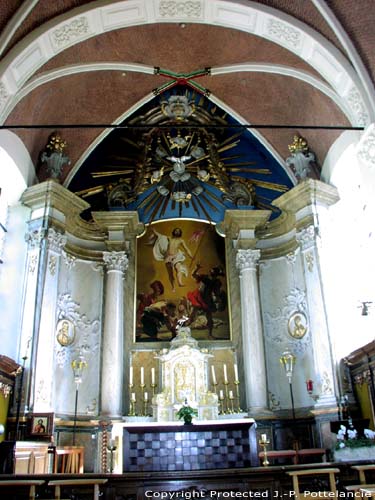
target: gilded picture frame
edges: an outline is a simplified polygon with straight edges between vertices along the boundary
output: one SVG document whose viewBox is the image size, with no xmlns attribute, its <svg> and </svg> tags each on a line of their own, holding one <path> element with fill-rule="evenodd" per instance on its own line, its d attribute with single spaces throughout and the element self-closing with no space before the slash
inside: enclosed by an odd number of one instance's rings
<svg viewBox="0 0 375 500">
<path fill-rule="evenodd" d="M 35 437 L 50 437 L 53 433 L 54 413 L 33 413 L 30 418 L 30 430 L 29 435 Z"/>
<path fill-rule="evenodd" d="M 288 321 L 288 332 L 290 336 L 298 340 L 303 338 L 307 333 L 309 329 L 308 322 L 306 315 L 301 311 L 295 311 L 290 317 Z"/>
<path fill-rule="evenodd" d="M 75 325 L 69 320 L 64 318 L 57 322 L 56 329 L 56 339 L 59 344 L 64 347 L 71 345 L 74 341 L 75 337 Z"/>
<path fill-rule="evenodd" d="M 185 325 L 189 326 L 193 337 L 198 340 L 230 340 L 230 328 L 226 272 L 225 267 L 225 239 L 218 235 L 213 225 L 204 222 L 191 220 L 170 220 L 151 224 L 137 243 L 136 315 L 136 342 L 171 341 L 176 335 L 177 321 L 182 318 L 186 319 Z"/>
</svg>

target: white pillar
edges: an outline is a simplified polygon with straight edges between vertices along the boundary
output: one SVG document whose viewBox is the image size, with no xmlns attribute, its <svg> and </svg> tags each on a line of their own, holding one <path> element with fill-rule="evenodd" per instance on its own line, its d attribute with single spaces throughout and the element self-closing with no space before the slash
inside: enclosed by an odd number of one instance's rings
<svg viewBox="0 0 375 500">
<path fill-rule="evenodd" d="M 25 275 L 25 281 L 23 301 L 23 307 L 21 323 L 21 335 L 19 349 L 19 360 L 23 360 L 25 371 L 23 378 L 22 403 L 20 407 L 20 411 L 29 411 L 33 405 L 33 395 L 31 385 L 32 368 L 35 364 L 32 359 L 33 353 L 33 348 L 34 330 L 36 323 L 36 316 L 40 310 L 40 303 L 37 299 L 38 280 L 41 256 L 41 247 L 45 232 L 40 225 L 37 228 L 34 224 L 25 235 L 25 240 L 28 245 L 27 259 Z M 16 407 L 16 397 L 14 400 L 14 412 Z"/>
<path fill-rule="evenodd" d="M 39 267 L 39 286 L 43 287 L 41 291 L 42 295 L 42 301 L 38 306 L 40 309 L 40 318 L 38 338 L 36 347 L 34 381 L 34 397 L 33 412 L 50 412 L 54 411 L 53 393 L 54 375 L 54 354 L 56 322 L 56 308 L 61 251 L 66 242 L 66 236 L 52 228 L 49 228 L 46 237 L 46 243 L 45 266 Z"/>
<path fill-rule="evenodd" d="M 313 356 L 315 373 L 320 383 L 319 391 L 320 395 L 319 399 L 314 407 L 325 406 L 336 406 L 335 387 L 335 379 L 332 361 L 332 355 L 327 322 L 327 318 L 323 293 L 320 269 L 319 254 L 316 242 L 316 230 L 314 225 L 310 225 L 298 232 L 296 236 L 301 248 L 306 288 L 306 296 L 308 305 L 310 321 L 310 327 L 313 345 Z"/>
<path fill-rule="evenodd" d="M 238 249 L 236 259 L 236 265 L 240 272 L 241 312 L 242 326 L 243 357 L 245 377 L 246 401 L 248 411 L 250 415 L 265 413 L 269 413 L 268 407 L 266 372 L 263 335 L 260 308 L 258 280 L 257 279 L 257 266 L 260 256 L 260 250 L 250 249 Z"/>
<path fill-rule="evenodd" d="M 114 252 L 103 252 L 103 259 L 107 268 L 107 275 L 105 295 L 104 322 L 102 345 L 101 397 L 101 411 L 102 415 L 114 417 L 120 417 L 122 413 L 123 371 L 124 319 L 124 274 L 128 267 L 128 259 L 125 251 Z"/>
</svg>

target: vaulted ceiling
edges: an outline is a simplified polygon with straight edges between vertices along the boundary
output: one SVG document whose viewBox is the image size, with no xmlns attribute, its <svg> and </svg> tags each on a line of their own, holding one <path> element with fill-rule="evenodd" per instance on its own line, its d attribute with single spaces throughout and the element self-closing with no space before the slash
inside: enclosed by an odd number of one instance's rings
<svg viewBox="0 0 375 500">
<path fill-rule="evenodd" d="M 173 96 L 185 96 L 195 109 L 207 110 L 213 121 L 202 123 L 196 113 L 183 123 L 185 136 L 191 137 L 191 126 L 222 125 L 222 129 L 211 129 L 219 144 L 231 144 L 230 137 L 241 131 L 238 141 L 222 155 L 236 158 L 224 161 L 229 184 L 235 168 L 237 177 L 258 182 L 252 205 L 259 208 L 271 207 L 272 200 L 285 188 L 271 189 L 278 185 L 289 189 L 298 181 L 285 161 L 290 154 L 288 147 L 296 135 L 304 137 L 315 154 L 317 168 L 322 165 L 330 147 L 345 128 L 364 127 L 374 120 L 374 12 L 372 0 L 333 0 L 328 3 L 321 0 L 264 0 L 255 2 L 240 0 L 126 0 L 117 2 L 66 0 L 4 0 L 0 6 L 0 120 L 23 140 L 36 167 L 40 181 L 49 175 L 40 157 L 52 132 L 58 132 L 67 145 L 64 151 L 71 161 L 63 165 L 59 180 L 68 188 L 83 195 L 93 208 L 108 209 L 108 190 L 122 180 L 132 189 L 137 176 L 108 175 L 99 183 L 92 172 L 117 171 L 125 167 L 135 172 L 140 163 L 140 148 L 133 145 L 145 140 L 145 128 L 134 129 L 130 125 L 146 123 L 148 133 L 164 136 L 176 137 L 179 132 L 173 120 L 147 123 L 147 116 Z M 157 213 L 153 204 L 143 216 L 146 222 L 153 218 L 182 215 L 220 220 L 220 213 L 233 202 L 222 200 L 215 170 L 205 186 L 206 194 L 196 205 L 166 205 Z M 120 207 L 147 209 L 147 199 L 157 188 L 150 184 L 130 196 Z M 148 167 L 142 173 L 148 182 L 160 165 L 150 155 Z M 178 154 L 191 157 L 191 151 L 173 147 L 166 153 L 169 158 Z M 101 197 L 86 190 L 99 185 L 105 185 Z M 165 160 L 165 176 L 173 170 L 173 160 Z"/>
</svg>

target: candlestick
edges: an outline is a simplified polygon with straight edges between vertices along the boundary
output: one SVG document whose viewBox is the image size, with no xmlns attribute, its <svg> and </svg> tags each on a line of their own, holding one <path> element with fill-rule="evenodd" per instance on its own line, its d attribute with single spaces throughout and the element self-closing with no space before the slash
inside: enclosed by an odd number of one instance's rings
<svg viewBox="0 0 375 500">
<path fill-rule="evenodd" d="M 237 382 L 239 380 L 238 375 L 238 368 L 237 364 L 234 364 L 234 382 Z"/>
<path fill-rule="evenodd" d="M 229 399 L 231 407 L 229 411 L 229 413 L 234 413 L 233 400 L 234 399 L 233 392 L 231 389 L 229 392 Z"/>
<path fill-rule="evenodd" d="M 224 396 L 223 390 L 220 390 L 219 393 L 219 401 L 220 407 L 219 414 L 224 414 L 224 410 L 223 406 Z"/>
<path fill-rule="evenodd" d="M 129 416 L 134 416 L 136 415 L 135 411 L 136 397 L 135 393 L 133 392 L 130 397 L 130 401 Z"/>
<path fill-rule="evenodd" d="M 157 386 L 157 384 L 155 383 L 151 383 L 152 393 L 153 397 L 155 394 L 155 389 Z"/>
<path fill-rule="evenodd" d="M 144 368 L 142 365 L 140 372 L 140 381 L 141 385 L 144 385 Z"/>
<path fill-rule="evenodd" d="M 224 377 L 224 384 L 227 384 L 228 382 L 227 372 L 227 368 L 226 364 L 223 365 Z"/>
<path fill-rule="evenodd" d="M 240 413 L 242 412 L 242 410 L 240 406 L 240 401 L 239 388 L 239 384 L 240 384 L 239 380 L 235 380 L 234 382 L 236 391 L 236 398 L 238 402 L 238 405 L 237 412 Z"/>
<path fill-rule="evenodd" d="M 213 365 L 211 367 L 212 383 L 215 386 L 217 383 L 215 371 L 215 369 Z"/>
<path fill-rule="evenodd" d="M 146 416 L 147 416 L 148 397 L 148 392 L 144 392 L 143 397 L 143 404 L 144 402 L 143 407 L 144 407 L 143 410 L 143 415 Z"/>
<path fill-rule="evenodd" d="M 259 440 L 259 444 L 263 449 L 263 460 L 262 465 L 264 466 L 268 466 L 269 464 L 268 458 L 267 455 L 267 446 L 270 442 L 265 434 L 262 434 L 261 436 L 261 440 Z"/>
</svg>

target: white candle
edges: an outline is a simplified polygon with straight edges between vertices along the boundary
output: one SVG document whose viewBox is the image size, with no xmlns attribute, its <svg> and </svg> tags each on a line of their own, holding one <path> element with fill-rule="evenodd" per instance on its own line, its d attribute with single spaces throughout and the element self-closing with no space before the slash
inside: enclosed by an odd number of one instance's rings
<svg viewBox="0 0 375 500">
<path fill-rule="evenodd" d="M 220 390 L 219 393 L 219 397 L 220 399 L 224 399 L 224 395 L 223 390 Z"/>
<path fill-rule="evenodd" d="M 130 366 L 129 379 L 129 385 L 133 385 L 133 366 Z"/>
<path fill-rule="evenodd" d="M 148 392 L 145 392 L 144 395 L 144 400 L 145 402 L 148 401 Z"/>
<path fill-rule="evenodd" d="M 267 440 L 267 435 L 265 434 L 261 434 L 261 440 L 264 444 Z"/>
<path fill-rule="evenodd" d="M 228 383 L 227 372 L 227 368 L 226 364 L 223 365 L 224 377 L 224 382 L 225 384 Z"/>
<path fill-rule="evenodd" d="M 151 384 L 154 385 L 155 385 L 155 368 L 151 368 Z"/>
<path fill-rule="evenodd" d="M 239 379 L 238 378 L 238 369 L 237 364 L 234 364 L 234 379 L 236 383 Z"/>
<path fill-rule="evenodd" d="M 217 383 L 215 371 L 215 369 L 213 365 L 211 367 L 212 381 L 213 385 L 216 385 Z"/>
<path fill-rule="evenodd" d="M 134 392 L 132 393 L 131 394 L 131 401 L 135 402 L 136 401 L 136 397 Z"/>
<path fill-rule="evenodd" d="M 140 373 L 140 381 L 141 385 L 144 385 L 144 368 L 142 365 Z"/>
<path fill-rule="evenodd" d="M 229 399 L 233 399 L 233 391 L 231 390 L 229 390 Z"/>
</svg>

